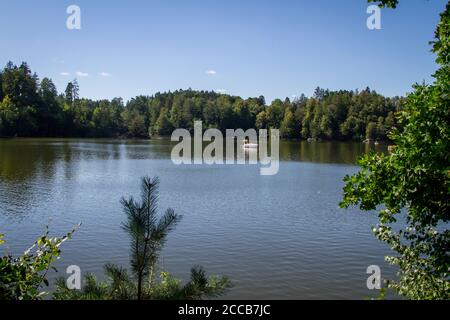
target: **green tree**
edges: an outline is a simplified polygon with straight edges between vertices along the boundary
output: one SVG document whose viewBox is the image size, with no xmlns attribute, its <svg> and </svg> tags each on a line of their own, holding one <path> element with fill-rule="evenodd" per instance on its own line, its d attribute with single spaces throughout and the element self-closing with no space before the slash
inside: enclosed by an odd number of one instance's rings
<svg viewBox="0 0 450 320">
<path fill-rule="evenodd" d="M 162 108 L 159 116 L 156 122 L 154 127 L 155 131 L 156 134 L 162 136 L 167 136 L 171 134 L 173 130 L 173 126 L 168 117 L 168 113 L 166 108 Z"/>
<path fill-rule="evenodd" d="M 283 102 L 279 99 L 275 99 L 267 109 L 266 112 L 267 112 L 268 124 L 269 128 L 279 129 L 284 116 L 284 107 Z"/>
<path fill-rule="evenodd" d="M 320 126 L 319 124 L 320 132 L 320 137 L 328 139 L 332 139 L 334 138 L 333 125 L 331 115 L 329 112 L 324 112 L 324 113 L 320 119 Z"/>
<path fill-rule="evenodd" d="M 0 136 L 12 136 L 17 133 L 16 128 L 17 122 L 20 116 L 19 110 L 15 104 L 11 100 L 8 95 L 7 95 L 0 104 L 0 117 L 1 127 Z"/>
<path fill-rule="evenodd" d="M 171 109 L 170 114 L 170 121 L 172 124 L 174 128 L 185 128 L 186 123 L 185 125 L 183 118 L 182 109 L 182 103 L 180 98 L 176 99 L 174 99 Z M 161 118 L 161 111 L 155 123 L 155 126 L 157 122 L 158 123 L 158 127 L 161 127 L 161 123 L 164 119 Z M 164 109 L 164 117 L 168 117 L 167 113 L 167 109 Z"/>
<path fill-rule="evenodd" d="M 3 71 L 2 80 L 2 87 L 3 95 L 10 97 L 9 105 L 10 109 L 18 110 L 18 118 L 11 131 L 12 131 L 13 135 L 26 136 L 34 135 L 38 134 L 38 126 L 36 114 L 38 113 L 40 104 L 38 92 L 38 79 L 37 75 L 32 73 L 28 65 L 24 62 L 18 67 L 9 62 Z"/>
<path fill-rule="evenodd" d="M 58 93 L 56 87 L 51 79 L 47 78 L 43 78 L 40 84 L 40 89 L 39 91 L 41 102 L 40 112 L 38 113 L 39 129 L 39 134 L 45 136 L 53 136 L 59 134 L 61 130 L 62 124 L 62 110 L 57 99 Z"/>
<path fill-rule="evenodd" d="M 36 241 L 22 256 L 15 258 L 9 254 L 0 258 L 0 300 L 33 300 L 42 299 L 47 293 L 41 289 L 50 284 L 47 277 L 50 270 L 57 271 L 53 265 L 60 255 L 60 246 L 68 239 L 72 237 L 75 229 L 61 238 L 50 237 L 48 231 Z M 3 236 L 4 235 L 0 234 L 0 245 L 4 244 Z"/>
<path fill-rule="evenodd" d="M 238 99 L 234 102 L 233 106 L 238 128 L 242 128 L 244 130 L 255 127 L 255 123 L 256 117 L 254 113 L 252 113 L 251 109 L 248 103 L 242 99 Z"/>
<path fill-rule="evenodd" d="M 57 283 L 57 290 L 54 296 L 57 299 L 100 299 L 105 300 L 114 299 L 126 300 L 171 299 L 198 299 L 215 297 L 222 294 L 231 285 L 226 277 L 207 277 L 202 267 L 196 267 L 191 270 L 191 280 L 185 285 L 166 272 L 162 272 L 158 282 L 156 275 L 158 264 L 159 256 L 168 235 L 181 220 L 181 216 L 177 214 L 171 209 L 167 209 L 162 216 L 158 218 L 158 198 L 159 178 L 152 179 L 145 177 L 141 183 L 141 202 L 136 202 L 133 197 L 120 200 L 126 216 L 123 228 L 130 237 L 131 263 L 131 275 L 124 268 L 111 264 L 105 265 L 105 272 L 108 278 L 107 282 L 98 282 L 92 274 L 87 274 L 85 278 L 85 286 L 80 292 L 67 289 L 64 279 L 60 279 Z"/>
<path fill-rule="evenodd" d="M 71 105 L 72 104 L 74 100 L 73 93 L 73 87 L 74 87 L 72 82 L 69 82 L 66 87 L 65 92 L 65 99 L 67 103 Z"/>
<path fill-rule="evenodd" d="M 367 125 L 366 130 L 366 139 L 374 140 L 376 138 L 377 134 L 377 124 L 373 122 L 371 122 Z"/>
<path fill-rule="evenodd" d="M 109 101 L 101 101 L 98 106 L 95 107 L 92 114 L 92 124 L 94 135 L 101 136 L 108 136 L 112 134 L 113 128 L 113 121 L 109 106 Z"/>
<path fill-rule="evenodd" d="M 368 0 L 369 3 L 372 2 L 378 3 L 380 7 L 383 7 L 396 8 L 398 4 L 398 0 Z"/>
<path fill-rule="evenodd" d="M 65 97 L 66 103 L 67 103 L 73 106 L 75 102 L 75 101 L 79 99 L 79 87 L 78 82 L 75 78 L 74 80 L 68 83 L 65 90 Z"/>
<path fill-rule="evenodd" d="M 129 135 L 133 137 L 148 137 L 148 130 L 145 123 L 145 116 L 141 114 L 138 110 L 134 109 L 127 108 L 122 114 L 123 121 L 127 129 Z"/>
<path fill-rule="evenodd" d="M 450 260 L 450 233 L 448 226 L 450 215 L 450 164 L 449 160 L 450 140 L 450 101 L 449 97 L 450 69 L 450 3 L 448 3 L 436 31 L 436 38 L 432 45 L 441 68 L 435 74 L 435 82 L 431 85 L 414 85 L 414 92 L 407 97 L 404 110 L 400 113 L 398 122 L 403 126 L 391 133 L 391 138 L 397 147 L 390 155 L 376 154 L 367 155 L 360 160 L 361 172 L 345 178 L 344 198 L 341 206 L 359 205 L 362 210 L 375 210 L 381 206 L 383 208 L 378 212 L 379 224 L 373 230 L 377 237 L 388 244 L 398 255 L 387 257 L 388 261 L 398 266 L 400 271 L 398 280 L 388 282 L 388 286 L 409 299 L 450 299 L 450 284 L 449 280 Z M 396 6 L 397 1 L 382 1 L 382 5 Z M 405 227 L 392 226 L 399 220 Z"/>
<path fill-rule="evenodd" d="M 267 129 L 268 127 L 268 121 L 267 112 L 265 111 L 263 111 L 259 113 L 256 118 L 256 124 L 255 122 L 256 129 Z"/>
<path fill-rule="evenodd" d="M 281 137 L 289 139 L 290 138 L 295 138 L 297 133 L 297 127 L 296 125 L 294 113 L 293 113 L 290 109 L 286 110 L 285 115 L 280 127 L 280 133 Z"/>
<path fill-rule="evenodd" d="M 176 225 L 181 220 L 181 216 L 177 214 L 171 209 L 167 209 L 164 215 L 158 220 L 157 214 L 158 206 L 158 195 L 159 179 L 143 178 L 141 186 L 141 203 L 136 202 L 132 197 L 128 200 L 123 198 L 121 202 L 128 220 L 123 225 L 124 230 L 130 235 L 131 245 L 131 264 L 133 273 L 137 281 L 137 300 L 142 299 L 142 290 L 145 279 L 147 283 L 153 283 L 154 279 L 155 269 L 159 253 L 166 239 L 169 232 L 173 230 Z"/>
</svg>

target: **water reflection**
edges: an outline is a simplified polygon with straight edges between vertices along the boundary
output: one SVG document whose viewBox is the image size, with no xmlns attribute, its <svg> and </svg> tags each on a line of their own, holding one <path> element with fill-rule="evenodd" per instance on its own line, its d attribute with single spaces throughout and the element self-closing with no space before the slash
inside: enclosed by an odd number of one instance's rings
<svg viewBox="0 0 450 320">
<path fill-rule="evenodd" d="M 387 146 L 383 145 L 378 145 L 378 146 L 360 143 L 350 142 L 305 142 L 307 141 L 293 142 L 280 142 L 280 159 L 283 161 L 296 161 L 320 163 L 354 164 L 360 156 L 371 151 L 382 152 L 387 152 Z"/>
<path fill-rule="evenodd" d="M 95 161 L 98 166 L 98 173 L 109 172 L 111 165 L 110 161 L 118 161 L 121 165 L 122 170 L 127 170 L 127 160 L 148 160 L 169 159 L 172 149 L 176 142 L 172 142 L 168 139 L 141 140 L 77 139 L 0 139 L 0 190 L 3 196 L 3 201 L 9 204 L 18 204 L 19 207 L 14 210 L 3 210 L 3 215 L 11 211 L 20 216 L 24 216 L 29 212 L 34 199 L 44 186 L 50 191 L 53 184 L 63 181 L 70 181 L 89 172 L 81 166 Z M 386 152 L 386 146 L 376 146 L 351 142 L 320 142 L 292 141 L 280 141 L 280 161 L 347 164 L 354 164 L 361 155 L 372 150 Z M 66 188 L 67 184 L 61 183 L 61 188 Z M 69 195 L 71 190 L 65 190 Z"/>
</svg>

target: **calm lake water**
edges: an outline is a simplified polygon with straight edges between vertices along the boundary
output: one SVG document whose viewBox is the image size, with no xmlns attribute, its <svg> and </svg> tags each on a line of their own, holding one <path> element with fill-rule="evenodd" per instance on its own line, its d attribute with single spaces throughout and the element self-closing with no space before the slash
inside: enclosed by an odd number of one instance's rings
<svg viewBox="0 0 450 320">
<path fill-rule="evenodd" d="M 109 262 L 129 266 L 129 240 L 120 227 L 124 217 L 119 201 L 122 196 L 139 195 L 139 178 L 145 175 L 161 177 L 160 206 L 161 210 L 171 207 L 184 216 L 183 220 L 170 236 L 163 252 L 162 266 L 177 277 L 187 280 L 191 266 L 203 265 L 208 274 L 222 274 L 230 277 L 235 287 L 223 298 L 250 299 L 361 299 L 377 295 L 366 287 L 368 265 L 380 265 L 384 276 L 393 276 L 394 270 L 384 262 L 384 256 L 390 253 L 389 249 L 375 238 L 370 230 L 377 221 L 376 214 L 362 213 L 356 209 L 344 210 L 337 208 L 342 196 L 343 176 L 357 172 L 356 159 L 370 148 L 366 145 L 355 143 L 328 143 L 282 142 L 280 148 L 280 170 L 276 176 L 260 176 L 260 166 L 251 165 L 211 166 L 175 166 L 169 158 L 173 144 L 168 140 L 136 141 L 57 139 L 13 139 L 0 141 L 0 232 L 6 234 L 7 251 L 20 254 L 43 232 L 46 224 L 50 224 L 52 234 L 63 235 L 80 222 L 84 223 L 72 239 L 64 244 L 62 258 L 58 265 L 62 276 L 67 265 L 80 265 L 83 272 L 93 272 L 102 278 L 102 266 Z"/>
</svg>

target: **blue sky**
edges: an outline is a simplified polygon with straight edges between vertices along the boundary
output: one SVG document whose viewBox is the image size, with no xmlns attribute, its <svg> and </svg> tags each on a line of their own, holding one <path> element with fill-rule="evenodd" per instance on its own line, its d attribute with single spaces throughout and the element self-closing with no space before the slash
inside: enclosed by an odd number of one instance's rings
<svg viewBox="0 0 450 320">
<path fill-rule="evenodd" d="M 368 30 L 366 26 L 368 4 L 363 0 L 295 0 L 179 0 L 105 1 L 72 0 L 10 1 L 0 0 L 0 63 L 3 67 L 9 59 L 18 64 L 25 60 L 39 76 L 52 78 L 61 92 L 72 78 L 78 78 L 81 96 L 95 99 L 121 97 L 126 100 L 137 95 L 180 89 L 224 90 L 228 93 L 246 97 L 263 95 L 269 100 L 302 94 L 311 95 L 316 86 L 332 89 L 350 89 L 370 87 L 388 96 L 402 95 L 410 91 L 412 82 L 432 81 L 431 75 L 437 67 L 428 42 L 433 39 L 434 30 L 447 0 L 402 0 L 397 10 L 382 10 L 382 30 Z M 66 7 L 76 3 L 81 9 L 81 30 L 67 30 L 66 25 Z"/>
</svg>

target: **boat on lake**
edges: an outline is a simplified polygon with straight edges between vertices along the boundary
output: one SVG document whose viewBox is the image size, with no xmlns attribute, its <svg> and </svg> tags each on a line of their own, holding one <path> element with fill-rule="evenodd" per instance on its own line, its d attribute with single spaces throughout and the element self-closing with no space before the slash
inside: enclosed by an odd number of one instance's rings
<svg viewBox="0 0 450 320">
<path fill-rule="evenodd" d="M 256 149 L 258 148 L 258 144 L 252 143 L 245 143 L 243 146 L 243 148 L 248 149 Z"/>
<path fill-rule="evenodd" d="M 242 142 L 244 143 L 243 146 L 244 149 L 256 149 L 258 148 L 258 144 L 256 143 L 249 143 L 251 142 L 247 139 L 246 139 Z"/>
</svg>

